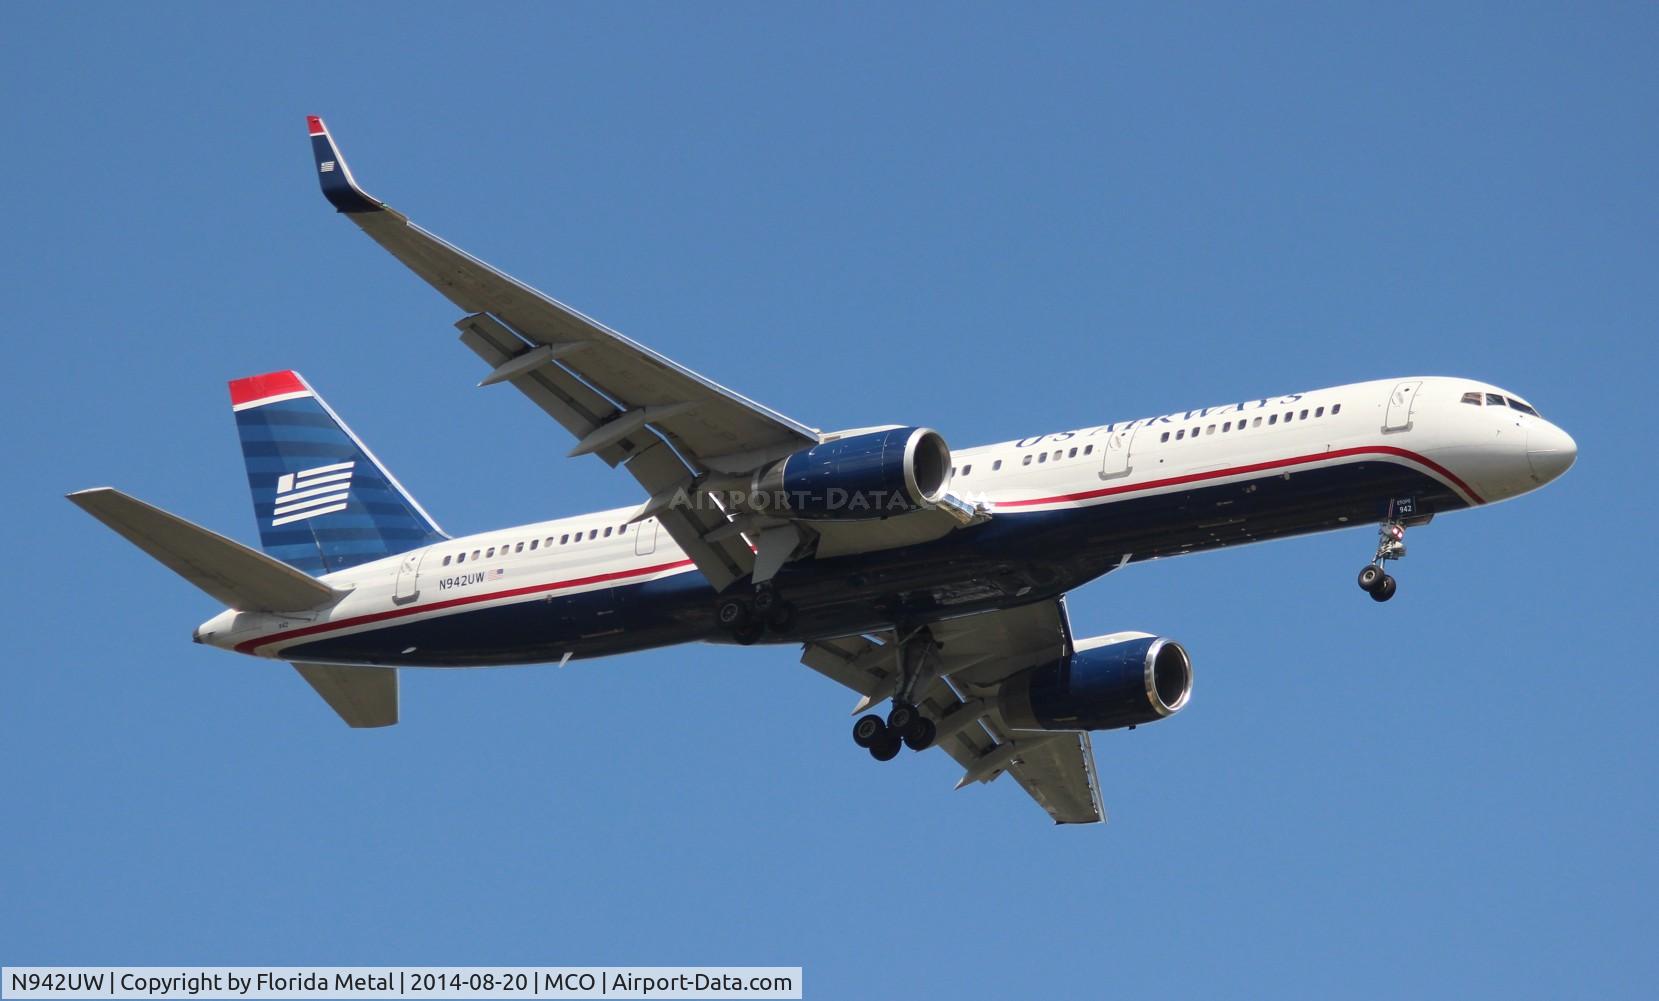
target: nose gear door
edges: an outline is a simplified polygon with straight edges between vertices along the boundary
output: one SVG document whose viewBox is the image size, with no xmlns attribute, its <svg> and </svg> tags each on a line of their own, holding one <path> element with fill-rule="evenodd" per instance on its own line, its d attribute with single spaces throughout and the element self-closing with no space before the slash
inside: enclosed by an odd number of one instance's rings
<svg viewBox="0 0 1659 1001">
<path fill-rule="evenodd" d="M 1412 427 L 1412 413 L 1417 395 L 1423 383 L 1419 380 L 1399 383 L 1391 391 L 1387 408 L 1384 428 L 1384 432 L 1406 431 Z"/>
</svg>

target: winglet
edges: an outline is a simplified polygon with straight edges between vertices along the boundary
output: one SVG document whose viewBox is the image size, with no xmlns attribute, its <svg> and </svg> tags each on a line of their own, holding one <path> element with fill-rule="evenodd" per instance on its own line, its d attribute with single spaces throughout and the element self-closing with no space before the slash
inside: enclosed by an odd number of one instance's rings
<svg viewBox="0 0 1659 1001">
<path fill-rule="evenodd" d="M 317 116 L 307 116 L 308 128 L 322 192 L 328 200 L 339 212 L 355 214 L 382 211 L 382 204 L 370 196 L 357 184 L 321 118 Z"/>
</svg>

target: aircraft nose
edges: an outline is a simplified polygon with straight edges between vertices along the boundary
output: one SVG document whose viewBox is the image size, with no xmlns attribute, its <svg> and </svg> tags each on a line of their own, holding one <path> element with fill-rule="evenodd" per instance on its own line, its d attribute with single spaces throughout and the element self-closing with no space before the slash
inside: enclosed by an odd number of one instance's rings
<svg viewBox="0 0 1659 1001">
<path fill-rule="evenodd" d="M 1574 463 L 1577 451 L 1576 442 L 1565 432 L 1552 424 L 1538 423 L 1527 431 L 1527 455 L 1534 479 L 1541 484 L 1549 482 L 1566 472 Z"/>
</svg>

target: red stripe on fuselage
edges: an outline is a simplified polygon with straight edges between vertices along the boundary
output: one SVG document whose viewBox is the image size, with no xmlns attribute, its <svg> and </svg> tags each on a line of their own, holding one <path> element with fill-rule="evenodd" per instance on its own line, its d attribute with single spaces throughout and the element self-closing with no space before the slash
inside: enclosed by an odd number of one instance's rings
<svg viewBox="0 0 1659 1001">
<path fill-rule="evenodd" d="M 693 561 L 687 559 L 642 568 L 613 572 L 574 579 L 456 598 L 420 605 L 371 613 L 265 636 L 238 644 L 235 648 L 238 652 L 249 653 L 261 646 L 276 642 L 459 606 L 527 595 L 650 574 L 692 565 Z"/>
<path fill-rule="evenodd" d="M 1140 483 L 1119 485 L 1071 494 L 1032 499 L 996 502 L 994 507 L 998 509 L 1077 501 L 1269 470 L 1362 454 L 1378 454 L 1403 458 L 1427 467 L 1443 477 L 1477 504 L 1485 502 L 1465 482 L 1442 466 L 1422 455 L 1398 447 L 1377 445 L 1355 447 L 1178 476 Z"/>
</svg>

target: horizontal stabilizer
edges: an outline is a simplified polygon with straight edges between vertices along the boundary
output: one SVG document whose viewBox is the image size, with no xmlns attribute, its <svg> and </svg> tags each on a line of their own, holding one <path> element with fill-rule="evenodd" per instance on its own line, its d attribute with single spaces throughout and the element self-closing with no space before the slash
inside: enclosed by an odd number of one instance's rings
<svg viewBox="0 0 1659 1001">
<path fill-rule="evenodd" d="M 95 488 L 68 494 L 68 499 L 189 582 L 227 606 L 244 611 L 292 612 L 315 608 L 336 600 L 343 593 L 284 563 L 111 488 Z"/>
<path fill-rule="evenodd" d="M 397 668 L 352 667 L 296 662 L 293 667 L 350 727 L 369 728 L 389 726 L 397 723 L 399 716 L 399 685 Z"/>
</svg>

